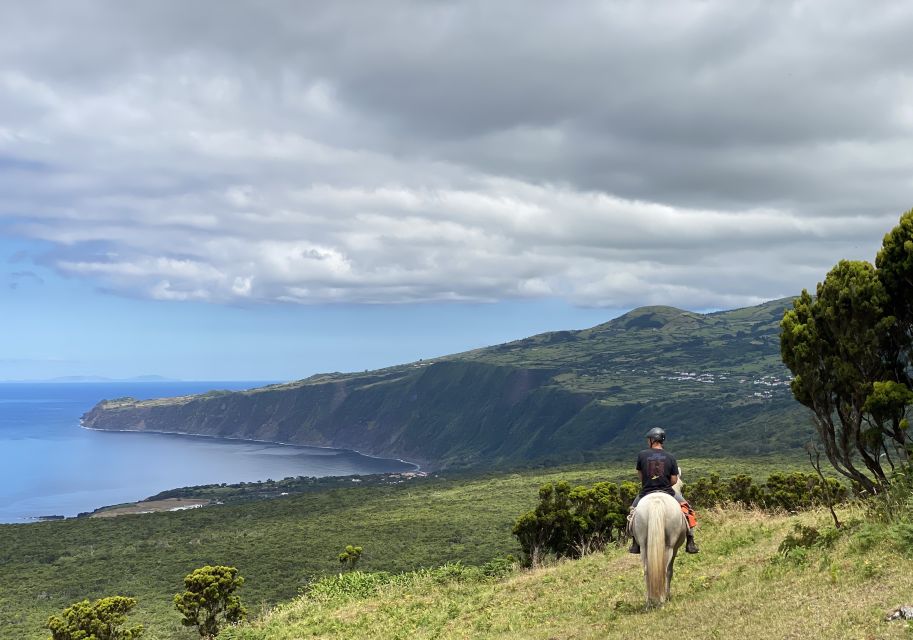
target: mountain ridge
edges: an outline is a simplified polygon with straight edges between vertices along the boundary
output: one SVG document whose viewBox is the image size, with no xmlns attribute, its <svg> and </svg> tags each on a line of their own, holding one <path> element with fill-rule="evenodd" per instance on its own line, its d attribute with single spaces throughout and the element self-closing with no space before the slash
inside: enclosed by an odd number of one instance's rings
<svg viewBox="0 0 913 640">
<path fill-rule="evenodd" d="M 548 332 L 501 344 L 367 372 L 318 374 L 302 380 L 238 392 L 218 392 L 172 399 L 102 401 L 82 417 L 87 428 L 182 432 L 354 449 L 373 455 L 400 458 L 434 468 L 579 461 L 628 455 L 641 446 L 642 432 L 656 424 L 664 424 L 677 452 L 708 454 L 751 455 L 797 449 L 808 431 L 807 418 L 788 390 L 788 373 L 779 358 L 779 321 L 791 297 L 741 309 L 703 314 L 662 306 L 641 307 L 600 325 L 581 330 Z"/>
</svg>

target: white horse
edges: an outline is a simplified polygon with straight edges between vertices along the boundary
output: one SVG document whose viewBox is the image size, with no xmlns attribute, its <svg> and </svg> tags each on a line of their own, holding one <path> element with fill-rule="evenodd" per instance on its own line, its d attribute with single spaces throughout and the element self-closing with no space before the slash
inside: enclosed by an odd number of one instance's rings
<svg viewBox="0 0 913 640">
<path fill-rule="evenodd" d="M 646 585 L 646 598 L 648 607 L 662 605 L 670 596 L 674 561 L 679 549 L 686 539 L 688 524 L 677 500 L 663 491 L 646 494 L 640 501 L 634 513 L 632 532 L 641 546 L 641 553 Z M 678 494 L 681 489 L 681 478 L 674 488 Z"/>
</svg>

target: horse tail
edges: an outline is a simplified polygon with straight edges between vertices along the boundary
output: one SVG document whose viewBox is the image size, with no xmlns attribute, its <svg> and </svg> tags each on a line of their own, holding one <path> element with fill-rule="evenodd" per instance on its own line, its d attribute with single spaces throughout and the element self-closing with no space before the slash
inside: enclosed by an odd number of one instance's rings
<svg viewBox="0 0 913 640">
<path fill-rule="evenodd" d="M 650 500 L 647 518 L 648 523 L 646 551 L 646 566 L 647 598 L 650 603 L 657 604 L 664 600 L 666 591 L 666 571 L 665 552 L 666 548 L 665 523 L 665 508 L 663 502 L 659 500 Z"/>
</svg>

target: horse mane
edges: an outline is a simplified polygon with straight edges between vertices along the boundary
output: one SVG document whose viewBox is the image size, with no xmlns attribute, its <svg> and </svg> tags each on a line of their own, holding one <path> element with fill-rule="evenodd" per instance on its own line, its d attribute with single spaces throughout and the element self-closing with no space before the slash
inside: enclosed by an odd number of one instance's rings
<svg viewBox="0 0 913 640">
<path fill-rule="evenodd" d="M 681 467 L 679 467 L 679 472 L 677 477 L 677 481 L 672 487 L 675 493 L 682 496 L 683 482 L 683 478 L 682 474 Z"/>
<path fill-rule="evenodd" d="M 666 564 L 665 554 L 666 550 L 665 529 L 665 508 L 661 500 L 650 500 L 648 504 L 648 512 L 647 517 L 648 525 L 646 547 L 646 564 L 647 598 L 652 603 L 660 603 L 665 599 L 666 581 Z"/>
</svg>

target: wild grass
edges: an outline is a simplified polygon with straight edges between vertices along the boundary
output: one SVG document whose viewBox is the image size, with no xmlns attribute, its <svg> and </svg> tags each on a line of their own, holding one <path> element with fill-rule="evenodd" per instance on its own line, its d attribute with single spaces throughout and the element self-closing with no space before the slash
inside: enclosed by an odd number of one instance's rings
<svg viewBox="0 0 913 640">
<path fill-rule="evenodd" d="M 479 570 L 446 568 L 387 579 L 368 588 L 329 588 L 333 585 L 366 585 L 373 579 L 365 574 L 344 576 L 275 610 L 253 625 L 224 632 L 220 638 L 235 640 L 287 640 L 302 638 L 400 639 L 525 638 L 535 639 L 656 638 L 677 634 L 690 638 L 748 640 L 778 638 L 911 638 L 911 629 L 906 622 L 883 622 L 885 611 L 913 600 L 913 578 L 907 561 L 897 559 L 904 540 L 886 536 L 859 546 L 863 512 L 857 507 L 842 510 L 841 516 L 851 523 L 839 534 L 830 527 L 828 514 L 824 510 L 796 515 L 762 513 L 733 506 L 705 514 L 700 536 L 702 554 L 678 558 L 672 601 L 657 611 L 643 607 L 643 584 L 639 559 L 616 548 L 575 561 L 565 561 L 537 570 L 517 570 L 499 581 L 483 575 Z M 822 539 L 785 553 L 779 548 L 798 526 L 819 530 Z"/>
<path fill-rule="evenodd" d="M 449 475 L 395 484 L 362 485 L 348 481 L 349 489 L 333 488 L 255 502 L 208 507 L 191 511 L 0 526 L 0 638 L 14 640 L 48 638 L 42 627 L 48 616 L 83 598 L 124 595 L 138 598 L 135 618 L 147 626 L 147 638 L 162 640 L 192 638 L 193 634 L 181 626 L 170 599 L 182 587 L 182 577 L 204 564 L 236 565 L 247 581 L 239 594 L 253 614 L 292 598 L 313 582 L 339 571 L 338 553 L 349 543 L 365 547 L 358 568 L 365 571 L 399 573 L 456 562 L 481 567 L 495 558 L 520 552 L 511 530 L 516 517 L 534 507 L 541 484 L 565 479 L 572 484 L 633 479 L 632 464 L 600 463 L 579 466 L 479 475 Z M 750 460 L 681 459 L 685 480 L 714 471 L 726 476 L 744 472 L 763 480 L 772 470 L 804 469 L 802 459 L 761 458 Z M 225 499 L 231 487 L 219 487 L 219 496 Z"/>
</svg>

